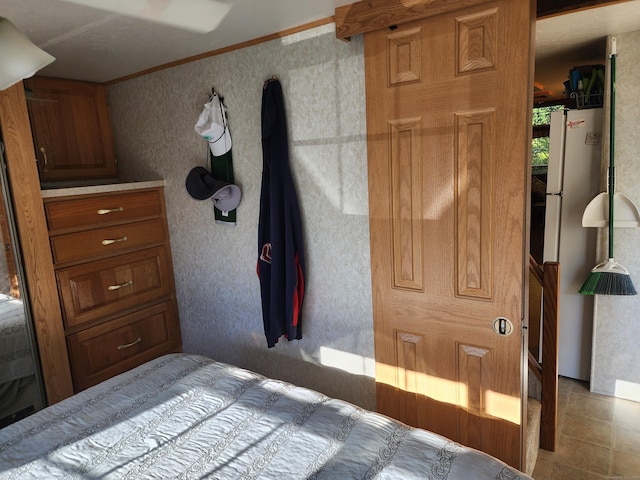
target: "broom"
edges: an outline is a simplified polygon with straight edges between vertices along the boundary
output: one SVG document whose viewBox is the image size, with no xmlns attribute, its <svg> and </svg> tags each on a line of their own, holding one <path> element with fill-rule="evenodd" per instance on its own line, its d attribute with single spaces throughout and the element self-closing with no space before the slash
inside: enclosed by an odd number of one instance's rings
<svg viewBox="0 0 640 480">
<path fill-rule="evenodd" d="M 637 294 L 628 270 L 620 264 L 614 261 L 613 254 L 614 210 L 614 191 L 615 185 L 614 154 L 615 108 L 616 48 L 615 38 L 613 38 L 611 49 L 611 83 L 610 106 L 610 129 L 609 162 L 608 194 L 609 208 L 608 233 L 608 260 L 597 265 L 592 269 L 589 276 L 578 292 L 584 295 L 600 294 L 605 295 L 633 295 Z"/>
</svg>

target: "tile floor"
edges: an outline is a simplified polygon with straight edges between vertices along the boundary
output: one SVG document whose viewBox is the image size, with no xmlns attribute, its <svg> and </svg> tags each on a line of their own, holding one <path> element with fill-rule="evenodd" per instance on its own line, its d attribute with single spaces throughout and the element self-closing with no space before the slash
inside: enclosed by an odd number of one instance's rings
<svg viewBox="0 0 640 480">
<path fill-rule="evenodd" d="M 540 449 L 533 476 L 535 480 L 598 480 L 611 479 L 640 480 L 640 403 L 594 394 L 589 392 L 587 383 L 561 377 L 559 385 L 558 434 L 557 446 L 555 453 Z"/>
</svg>

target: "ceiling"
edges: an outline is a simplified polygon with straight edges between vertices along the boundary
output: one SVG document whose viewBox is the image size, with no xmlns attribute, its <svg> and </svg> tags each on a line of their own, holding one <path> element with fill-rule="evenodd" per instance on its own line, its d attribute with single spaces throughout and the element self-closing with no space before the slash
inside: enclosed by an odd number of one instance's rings
<svg viewBox="0 0 640 480">
<path fill-rule="evenodd" d="M 218 28 L 210 33 L 197 33 L 57 0 L 1 0 L 0 5 L 0 16 L 7 17 L 35 43 L 57 59 L 39 73 L 43 75 L 100 82 L 107 82 L 175 61 L 242 43 L 332 16 L 336 7 L 352 3 L 356 0 L 220 0 L 231 4 L 231 10 Z M 570 68 L 575 65 L 604 62 L 606 35 L 640 30 L 640 0 L 633 0 L 539 20 L 536 29 L 536 80 L 558 95 L 562 95 L 562 84 Z"/>
<path fill-rule="evenodd" d="M 227 47 L 333 16 L 336 7 L 351 3 L 355 0 L 220 0 L 233 6 L 216 31 L 203 34 L 108 12 L 59 0 L 0 0 L 0 15 L 9 19 L 37 45 L 55 57 L 55 61 L 39 73 L 50 76 L 101 82 L 109 81 L 181 59 Z"/>
</svg>

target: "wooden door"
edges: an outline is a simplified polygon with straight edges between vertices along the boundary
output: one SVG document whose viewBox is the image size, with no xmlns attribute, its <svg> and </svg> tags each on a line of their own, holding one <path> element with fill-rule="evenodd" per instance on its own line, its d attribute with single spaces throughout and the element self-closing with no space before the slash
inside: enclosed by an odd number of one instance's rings
<svg viewBox="0 0 640 480">
<path fill-rule="evenodd" d="M 378 410 L 410 424 L 429 429 L 498 457 L 518 468 L 521 464 L 522 393 L 525 376 L 524 352 L 526 229 L 531 103 L 530 49 L 531 13 L 529 0 L 489 2 L 456 0 L 433 3 L 444 7 L 435 15 L 365 34 L 370 219 Z M 511 321 L 502 325 L 508 334 L 499 334 L 501 316 Z M 457 4 L 466 7 L 441 13 Z"/>
</svg>

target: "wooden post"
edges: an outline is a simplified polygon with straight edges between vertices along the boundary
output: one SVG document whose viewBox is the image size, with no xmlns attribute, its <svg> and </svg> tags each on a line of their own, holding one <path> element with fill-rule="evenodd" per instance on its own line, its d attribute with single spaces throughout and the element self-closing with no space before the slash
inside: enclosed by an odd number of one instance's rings
<svg viewBox="0 0 640 480">
<path fill-rule="evenodd" d="M 23 85 L 20 83 L 0 92 L 0 126 L 4 142 L 9 184 L 13 199 L 18 236 L 23 258 L 27 289 L 29 296 L 48 404 L 55 403 L 73 394 L 73 389 L 58 296 L 38 175 Z"/>
<path fill-rule="evenodd" d="M 559 286 L 560 264 L 556 262 L 545 262 L 543 272 L 543 324 L 542 369 L 542 402 L 540 447 L 546 450 L 555 451 L 556 446 L 557 428 L 558 380 L 558 332 Z"/>
</svg>

